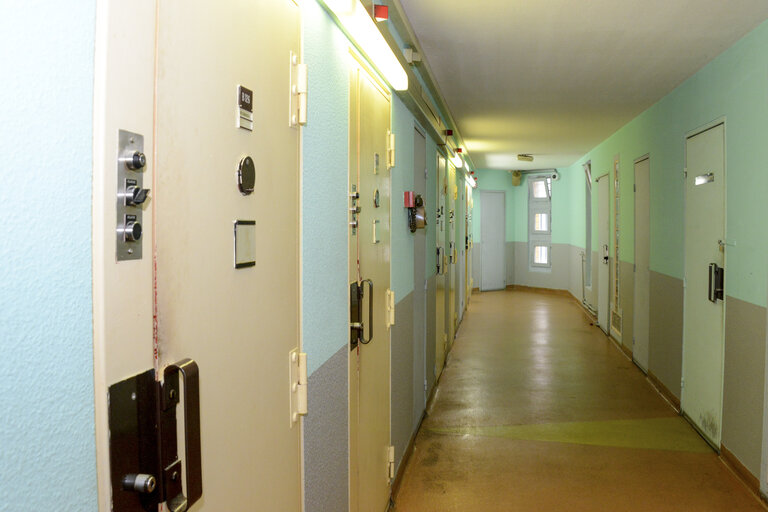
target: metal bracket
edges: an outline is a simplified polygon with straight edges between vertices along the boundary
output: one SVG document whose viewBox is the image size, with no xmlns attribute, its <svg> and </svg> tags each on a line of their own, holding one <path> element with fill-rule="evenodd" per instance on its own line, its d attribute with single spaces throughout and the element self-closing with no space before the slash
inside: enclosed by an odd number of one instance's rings
<svg viewBox="0 0 768 512">
<path fill-rule="evenodd" d="M 157 381 L 154 369 L 109 386 L 110 465 L 112 489 L 112 510 L 116 512 L 157 511 L 160 504 L 165 502 L 171 512 L 182 512 L 202 497 L 199 397 L 199 375 L 196 363 L 188 358 L 164 369 L 164 382 Z M 179 375 L 184 379 L 184 430 L 187 497 L 182 492 L 182 462 L 178 457 L 176 406 L 180 401 Z"/>
</svg>

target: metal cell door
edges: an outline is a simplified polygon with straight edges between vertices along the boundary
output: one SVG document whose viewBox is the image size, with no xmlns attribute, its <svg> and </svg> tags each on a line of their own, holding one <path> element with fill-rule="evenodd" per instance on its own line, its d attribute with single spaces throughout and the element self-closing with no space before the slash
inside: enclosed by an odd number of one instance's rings
<svg viewBox="0 0 768 512">
<path fill-rule="evenodd" d="M 393 312 L 394 298 L 390 291 L 390 179 L 391 155 L 389 141 L 391 103 L 389 91 L 361 64 L 351 72 L 350 95 L 350 194 L 352 198 L 350 216 L 350 285 L 352 302 L 357 302 L 358 317 L 352 319 L 349 361 L 350 507 L 351 512 L 384 511 L 388 503 L 390 479 L 389 449 L 390 439 L 390 328 Z M 355 306 L 351 303 L 351 318 L 355 313 Z"/>
<path fill-rule="evenodd" d="M 437 156 L 437 200 L 438 200 L 436 221 L 437 225 L 437 250 L 436 258 L 437 264 L 436 289 L 436 353 L 434 373 L 436 381 L 441 373 L 444 365 L 447 346 L 447 318 L 446 309 L 448 253 L 446 236 L 447 232 L 447 221 L 446 200 L 447 191 L 446 170 L 446 158 L 442 155 Z"/>
<path fill-rule="evenodd" d="M 300 10 L 293 0 L 211 3 L 193 0 L 186 2 L 135 2 L 142 19 L 113 2 L 101 15 L 109 37 L 105 45 L 115 68 L 106 65 L 104 93 L 117 113 L 107 113 L 104 134 L 123 128 L 137 135 L 125 139 L 135 145 L 142 139 L 147 162 L 143 186 L 152 189 L 142 207 L 145 232 L 137 231 L 144 249 L 140 261 L 104 261 L 107 271 L 117 274 L 138 270 L 142 286 L 140 301 L 108 299 L 104 311 L 96 314 L 106 326 L 101 357 L 108 369 L 137 356 L 123 352 L 109 327 L 115 314 L 139 323 L 136 337 L 126 340 L 143 364 L 105 378 L 106 386 L 148 367 L 157 379 L 165 378 L 158 404 L 165 410 L 167 401 L 180 400 L 178 408 L 180 467 L 165 478 L 165 486 L 183 485 L 188 496 L 201 484 L 190 479 L 191 472 L 201 479 L 202 495 L 190 510 L 210 511 L 251 509 L 297 511 L 301 510 L 300 418 L 293 414 L 292 383 L 296 383 L 299 345 L 299 128 L 290 115 L 297 105 L 289 87 L 300 63 Z M 130 89 L 148 73 L 152 87 L 148 97 Z M 130 110 L 147 111 L 150 122 L 132 122 Z M 120 298 L 121 291 L 106 279 L 103 294 Z M 133 55 L 145 37 L 153 54 Z M 200 373 L 193 372 L 191 362 L 176 372 L 174 363 L 192 359 Z M 104 144 L 105 150 L 122 158 L 122 149 Z M 113 36 L 146 25 L 150 26 L 123 38 Z M 182 380 L 179 389 L 169 389 L 169 378 Z M 189 446 L 199 432 L 199 455 Z M 143 101 L 134 105 L 134 94 Z"/>
<path fill-rule="evenodd" d="M 608 174 L 598 178 L 598 241 L 599 243 L 598 254 L 599 261 L 598 266 L 598 324 L 607 336 L 610 332 L 609 323 L 610 314 L 609 312 L 610 306 L 610 272 L 609 249 L 610 230 L 609 209 L 609 183 Z"/>
<path fill-rule="evenodd" d="M 647 372 L 649 361 L 650 281 L 649 261 L 650 257 L 650 158 L 645 158 L 635 163 L 634 167 L 635 181 L 635 257 L 633 335 L 632 356 L 635 362 L 643 371 Z"/>
<path fill-rule="evenodd" d="M 723 363 L 724 341 L 724 309 L 723 270 L 725 266 L 725 180 L 724 147 L 725 127 L 721 124 L 687 139 L 686 147 L 685 268 L 684 315 L 682 411 L 712 444 L 718 450 L 720 446 L 722 419 Z"/>
</svg>

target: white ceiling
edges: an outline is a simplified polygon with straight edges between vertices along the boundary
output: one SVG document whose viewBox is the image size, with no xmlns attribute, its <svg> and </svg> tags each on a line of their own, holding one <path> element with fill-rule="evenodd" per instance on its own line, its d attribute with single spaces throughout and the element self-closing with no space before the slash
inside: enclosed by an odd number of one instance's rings
<svg viewBox="0 0 768 512">
<path fill-rule="evenodd" d="M 400 0 L 476 167 L 495 169 L 536 169 L 568 166 L 677 86 L 768 17 L 768 0 Z M 517 162 L 517 153 L 531 153 L 536 157 L 533 163 Z"/>
</svg>

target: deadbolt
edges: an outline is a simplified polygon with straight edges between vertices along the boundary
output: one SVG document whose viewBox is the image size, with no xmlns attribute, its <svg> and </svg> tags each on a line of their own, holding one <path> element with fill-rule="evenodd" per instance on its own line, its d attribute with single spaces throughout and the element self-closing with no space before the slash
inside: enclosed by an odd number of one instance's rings
<svg viewBox="0 0 768 512">
<path fill-rule="evenodd" d="M 146 494 L 150 494 L 156 489 L 156 480 L 154 476 L 147 474 L 128 474 L 123 479 L 123 489 L 129 491 L 133 491 Z"/>
<path fill-rule="evenodd" d="M 131 220 L 128 218 L 133 216 L 127 216 L 126 221 L 124 225 L 118 230 L 121 231 L 125 241 L 130 242 L 134 242 L 140 240 L 142 233 L 142 227 L 140 223 L 134 220 Z"/>
<path fill-rule="evenodd" d="M 143 169 L 146 165 L 146 157 L 144 153 L 138 150 L 133 152 L 123 159 L 128 169 L 135 170 Z"/>
</svg>

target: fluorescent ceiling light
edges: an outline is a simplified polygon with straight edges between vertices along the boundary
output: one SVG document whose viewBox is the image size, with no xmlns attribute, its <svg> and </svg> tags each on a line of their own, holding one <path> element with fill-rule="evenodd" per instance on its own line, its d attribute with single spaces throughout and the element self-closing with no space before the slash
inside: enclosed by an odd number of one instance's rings
<svg viewBox="0 0 768 512">
<path fill-rule="evenodd" d="M 458 154 L 454 154 L 450 159 L 453 165 L 458 169 L 462 167 L 463 165 L 463 161 L 460 155 Z"/>
<path fill-rule="evenodd" d="M 378 29 L 375 23 L 359 0 L 323 0 L 324 4 L 334 14 L 349 37 L 383 76 L 394 90 L 408 90 L 408 76 L 390 47 Z"/>
</svg>

